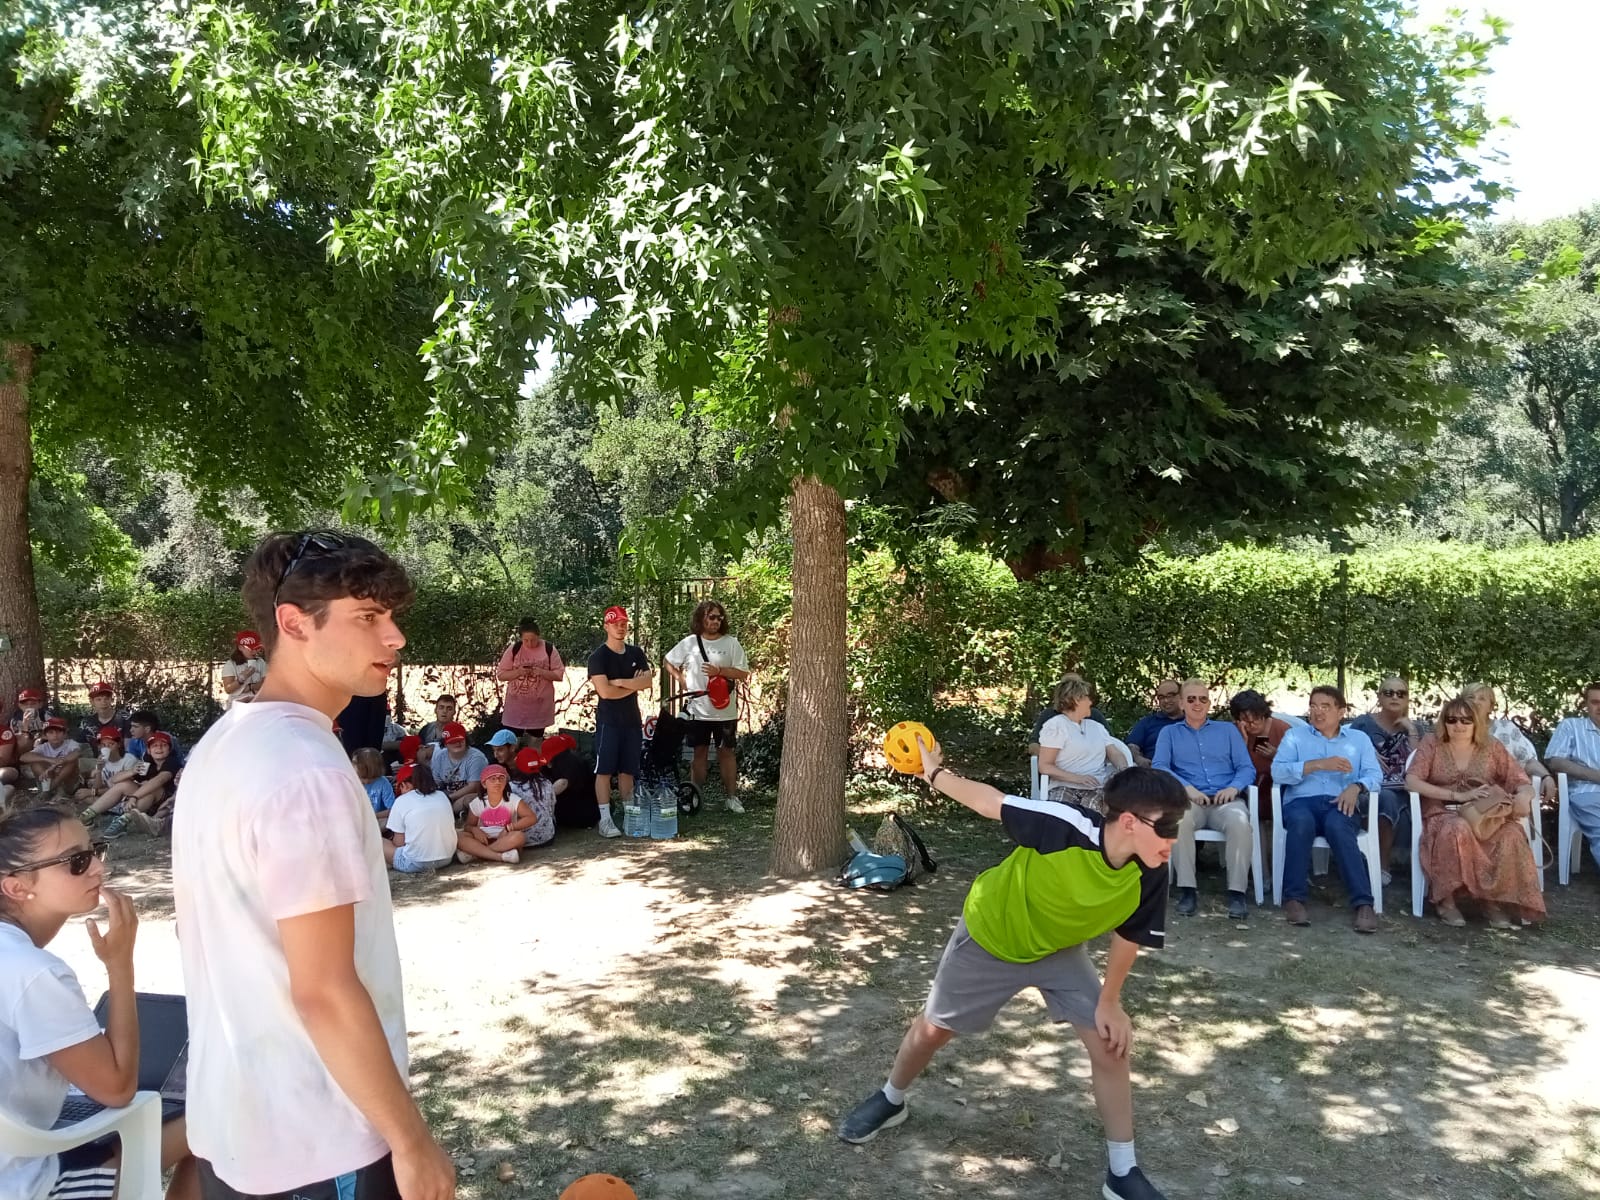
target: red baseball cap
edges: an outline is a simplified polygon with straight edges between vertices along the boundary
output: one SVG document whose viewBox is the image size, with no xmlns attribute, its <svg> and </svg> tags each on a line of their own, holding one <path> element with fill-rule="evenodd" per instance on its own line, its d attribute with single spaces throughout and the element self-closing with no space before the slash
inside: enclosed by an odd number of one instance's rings
<svg viewBox="0 0 1600 1200">
<path fill-rule="evenodd" d="M 18 699 L 19 703 L 30 702 L 42 702 L 44 699 L 44 694 L 42 690 L 34 688 L 22 688 L 18 694 Z"/>
<path fill-rule="evenodd" d="M 398 767 L 395 773 L 394 780 L 394 784 L 397 786 L 411 782 L 415 770 L 415 766 L 412 762 L 407 762 Z"/>
<path fill-rule="evenodd" d="M 165 745 L 170 749 L 172 745 L 172 740 L 169 734 L 163 731 L 154 731 L 146 740 L 146 749 L 158 743 Z"/>
<path fill-rule="evenodd" d="M 557 734 L 545 738 L 538 749 L 541 756 L 547 761 L 561 753 L 567 748 L 564 736 Z"/>
<path fill-rule="evenodd" d="M 604 623 L 623 622 L 629 620 L 627 611 L 624 606 L 617 605 L 606 608 L 604 615 Z"/>
<path fill-rule="evenodd" d="M 480 780 L 492 777 L 496 777 L 509 778 L 509 773 L 504 766 L 497 763 L 492 763 L 485 767 L 480 774 Z"/>
<path fill-rule="evenodd" d="M 462 723 L 454 722 L 447 722 L 441 728 L 441 743 L 448 744 L 454 742 L 467 740 L 467 731 Z"/>
<path fill-rule="evenodd" d="M 241 649 L 258 649 L 263 645 L 260 636 L 254 631 L 246 630 L 238 633 L 235 640 L 236 646 Z"/>
<path fill-rule="evenodd" d="M 408 764 L 416 761 L 422 745 L 422 741 L 419 735 L 407 735 L 398 742 L 398 750 L 403 762 Z"/>
<path fill-rule="evenodd" d="M 97 695 L 115 695 L 115 689 L 113 684 L 105 680 L 101 680 L 91 685 L 87 693 L 91 698 Z"/>
<path fill-rule="evenodd" d="M 58 729 L 64 731 L 67 729 L 67 723 L 63 718 L 56 716 L 47 719 L 43 725 L 46 730 Z"/>
<path fill-rule="evenodd" d="M 124 740 L 124 736 L 120 728 L 115 725 L 103 725 L 100 729 L 98 735 L 98 740 L 103 741 L 114 740 L 119 742 Z"/>
<path fill-rule="evenodd" d="M 524 774 L 532 774 L 546 765 L 544 757 L 541 751 L 532 747 L 526 747 L 517 752 L 514 760 L 514 764 L 518 772 Z"/>
</svg>

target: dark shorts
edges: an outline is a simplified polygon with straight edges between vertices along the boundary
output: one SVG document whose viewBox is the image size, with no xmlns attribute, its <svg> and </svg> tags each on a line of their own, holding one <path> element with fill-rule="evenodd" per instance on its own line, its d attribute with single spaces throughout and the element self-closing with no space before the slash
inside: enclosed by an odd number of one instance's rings
<svg viewBox="0 0 1600 1200">
<path fill-rule="evenodd" d="M 287 1191 L 265 1195 L 239 1192 L 217 1178 L 210 1163 L 202 1159 L 198 1161 L 202 1200 L 400 1200 L 390 1155 L 386 1155 L 374 1163 L 333 1179 L 298 1185 Z"/>
<path fill-rule="evenodd" d="M 635 777 L 639 774 L 643 735 L 640 725 L 616 725 L 603 723 L 597 725 L 595 733 L 595 774 L 602 777 L 623 774 Z"/>
<path fill-rule="evenodd" d="M 525 727 L 518 727 L 506 725 L 502 727 L 508 729 L 520 737 L 543 739 L 546 733 L 546 727 L 539 727 L 535 728 Z"/>
<path fill-rule="evenodd" d="M 1051 1020 L 1093 1029 L 1102 983 L 1083 945 L 1068 947 L 1032 963 L 1014 963 L 996 958 L 973 939 L 962 918 L 957 925 L 942 956 L 923 1014 L 931 1024 L 958 1034 L 976 1034 L 988 1029 L 1001 1007 L 1021 991 L 1035 987 L 1043 997 Z"/>
<path fill-rule="evenodd" d="M 686 721 L 686 743 L 691 747 L 713 745 L 720 749 L 732 750 L 736 748 L 737 740 L 737 719 L 711 721 L 705 720 Z"/>
</svg>

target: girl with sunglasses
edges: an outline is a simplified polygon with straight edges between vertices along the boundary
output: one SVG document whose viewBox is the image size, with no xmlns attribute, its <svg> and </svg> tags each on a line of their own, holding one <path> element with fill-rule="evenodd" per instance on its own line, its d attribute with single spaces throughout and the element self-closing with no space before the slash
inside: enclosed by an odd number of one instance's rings
<svg viewBox="0 0 1600 1200">
<path fill-rule="evenodd" d="M 89 833 L 70 812 L 37 807 L 0 817 L 0 1104 L 9 1116 L 37 1130 L 54 1126 L 71 1085 L 111 1108 L 129 1103 L 136 1090 L 139 1048 L 133 961 L 137 917 L 128 897 L 104 886 L 104 842 L 91 843 Z M 51 1157 L 13 1157 L 0 1152 L 0 1195 L 35 1200 L 110 1200 L 116 1194 L 120 1149 L 113 1136 Z M 70 918 L 91 913 L 103 903 L 109 915 L 104 928 L 90 920 L 85 927 L 96 954 L 106 967 L 110 1000 L 107 1027 L 102 1031 L 70 966 L 46 948 Z M 181 1115 L 163 1124 L 162 1167 L 174 1170 L 167 1200 L 199 1200 L 198 1172 L 188 1150 L 185 1119 Z"/>
</svg>

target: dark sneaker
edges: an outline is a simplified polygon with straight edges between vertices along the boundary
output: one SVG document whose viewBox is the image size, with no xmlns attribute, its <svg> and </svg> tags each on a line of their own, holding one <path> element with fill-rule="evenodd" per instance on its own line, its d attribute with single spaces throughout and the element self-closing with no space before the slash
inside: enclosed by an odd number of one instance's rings
<svg viewBox="0 0 1600 1200">
<path fill-rule="evenodd" d="M 1179 892 L 1176 907 L 1177 915 L 1186 916 L 1195 915 L 1198 905 L 1197 889 L 1192 888 L 1181 888 Z"/>
<path fill-rule="evenodd" d="M 872 1140 L 880 1132 L 898 1125 L 906 1119 L 907 1107 L 905 1103 L 897 1104 L 891 1103 L 880 1087 L 848 1114 L 838 1131 L 838 1136 L 848 1143 L 863 1144 Z"/>
<path fill-rule="evenodd" d="M 1165 1200 L 1165 1196 L 1146 1178 L 1136 1165 L 1126 1176 L 1114 1176 L 1108 1171 L 1102 1190 L 1103 1200 Z"/>
<path fill-rule="evenodd" d="M 1229 918 L 1235 920 L 1245 920 L 1248 916 L 1248 907 L 1245 895 L 1240 892 L 1228 892 L 1227 910 Z"/>
</svg>

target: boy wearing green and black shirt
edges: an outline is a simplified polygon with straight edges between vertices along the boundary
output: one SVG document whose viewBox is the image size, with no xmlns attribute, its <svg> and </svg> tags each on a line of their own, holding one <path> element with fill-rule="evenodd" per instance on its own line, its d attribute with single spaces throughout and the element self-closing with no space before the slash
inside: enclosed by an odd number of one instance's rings
<svg viewBox="0 0 1600 1200">
<path fill-rule="evenodd" d="M 924 778 L 938 791 L 988 818 L 999 819 L 1018 846 L 1003 862 L 975 879 L 940 963 L 925 1008 L 905 1035 L 887 1082 L 846 1116 L 838 1135 L 847 1142 L 862 1144 L 906 1119 L 906 1092 L 937 1052 L 956 1035 L 982 1033 L 1008 999 L 1030 986 L 1040 990 L 1053 1021 L 1071 1023 L 1089 1052 L 1096 1103 L 1106 1129 L 1109 1167 L 1101 1192 L 1105 1200 L 1163 1200 L 1135 1163 L 1129 1054 L 1132 1025 L 1120 1002 L 1121 988 L 1141 947 L 1163 946 L 1169 859 L 1180 820 L 1189 803 L 1181 786 L 1170 774 L 1136 766 L 1120 772 L 1105 786 L 1105 816 L 1066 804 L 1022 799 L 943 769 L 938 749 L 922 746 Z M 1084 944 L 1105 932 L 1113 932 L 1104 982 L 1096 974 Z"/>
</svg>

